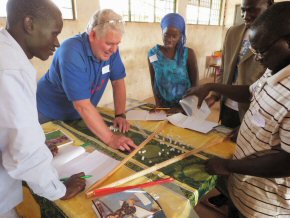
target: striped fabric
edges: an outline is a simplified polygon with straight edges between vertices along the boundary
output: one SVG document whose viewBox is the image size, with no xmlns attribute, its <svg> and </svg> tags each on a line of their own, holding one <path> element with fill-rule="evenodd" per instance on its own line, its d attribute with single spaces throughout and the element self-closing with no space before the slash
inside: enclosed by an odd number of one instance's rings
<svg viewBox="0 0 290 218">
<path fill-rule="evenodd" d="M 290 152 L 290 65 L 272 76 L 270 70 L 267 70 L 261 78 L 250 87 L 253 96 L 250 107 L 245 116 L 241 126 L 237 142 L 237 148 L 233 159 L 241 159 L 249 156 L 252 158 L 271 152 L 271 148 L 275 146 L 280 146 L 285 152 Z M 229 180 L 229 192 L 234 203 L 240 212 L 247 217 L 290 217 L 290 177 L 280 178 L 263 178 L 245 175 L 233 174 Z"/>
</svg>

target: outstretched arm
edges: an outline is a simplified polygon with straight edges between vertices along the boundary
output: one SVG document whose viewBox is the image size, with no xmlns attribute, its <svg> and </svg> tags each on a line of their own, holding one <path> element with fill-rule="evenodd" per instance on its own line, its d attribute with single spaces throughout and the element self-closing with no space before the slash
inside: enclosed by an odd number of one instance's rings
<svg viewBox="0 0 290 218">
<path fill-rule="evenodd" d="M 122 133 L 126 132 L 129 130 L 130 126 L 129 122 L 127 121 L 125 116 L 126 98 L 126 89 L 124 79 L 120 79 L 120 80 L 111 81 L 113 90 L 114 105 L 115 111 L 115 115 L 119 115 L 114 120 L 114 126 L 115 128 L 118 127 Z"/>
<path fill-rule="evenodd" d="M 207 172 L 211 174 L 224 175 L 228 175 L 231 173 L 236 173 L 245 175 L 249 175 L 259 177 L 273 178 L 288 177 L 290 176 L 290 154 L 282 150 L 277 151 L 277 152 L 260 157 L 255 158 L 251 159 L 233 160 L 229 160 L 218 158 L 210 159 L 207 163 L 205 168 Z"/>
<path fill-rule="evenodd" d="M 188 91 L 186 95 L 187 96 L 191 95 L 195 95 L 199 98 L 198 107 L 202 106 L 201 105 L 203 100 L 207 97 L 211 90 L 212 91 L 217 92 L 233 100 L 240 102 L 250 102 L 250 98 L 251 96 L 248 85 L 228 85 L 213 83 L 209 83 L 198 87 L 194 87 L 189 90 Z"/>
</svg>

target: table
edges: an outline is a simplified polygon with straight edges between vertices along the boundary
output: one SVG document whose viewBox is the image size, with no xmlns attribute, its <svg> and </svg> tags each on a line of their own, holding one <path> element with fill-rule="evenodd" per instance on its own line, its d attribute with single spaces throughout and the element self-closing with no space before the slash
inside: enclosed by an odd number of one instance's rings
<svg viewBox="0 0 290 218">
<path fill-rule="evenodd" d="M 147 177 L 154 180 L 165 175 L 170 175 L 176 179 L 175 185 L 179 187 L 181 194 L 167 189 L 162 186 L 153 187 L 148 191 L 157 192 L 160 196 L 160 202 L 169 217 L 188 217 L 192 207 L 198 203 L 199 199 L 203 196 L 215 186 L 216 176 L 210 176 L 203 170 L 204 162 L 207 158 L 218 156 L 226 158 L 231 158 L 234 150 L 234 144 L 228 141 L 226 141 L 207 150 L 197 155 L 178 162 L 162 169 L 158 172 L 148 175 Z M 120 169 L 107 183 L 111 182 L 146 168 L 184 152 L 211 141 L 215 136 L 225 137 L 214 131 L 206 135 L 167 124 L 166 128 L 162 131 L 160 135 L 145 146 L 146 153 L 137 153 L 133 160 Z M 114 158 L 120 160 L 127 155 L 121 152 L 113 150 L 97 139 L 93 135 L 87 128 L 83 121 L 74 121 L 65 123 L 56 121 L 58 122 L 43 124 L 44 131 L 50 131 L 59 128 L 68 133 L 75 141 L 75 145 L 82 145 L 85 143 L 87 151 L 91 151 L 96 149 Z M 91 201 L 85 198 L 84 192 L 71 200 L 65 201 L 60 200 L 53 202 L 48 201 L 42 198 L 38 199 L 46 206 L 44 213 L 49 217 L 81 217 L 95 217 L 94 213 L 91 207 Z M 137 121 L 131 122 L 131 129 L 126 135 L 134 140 L 137 145 L 139 144 L 158 126 L 159 122 Z M 107 109 L 99 109 L 108 125 L 112 125 L 113 112 Z M 152 106 L 148 104 L 140 106 L 143 109 L 148 109 Z M 136 182 L 145 182 L 146 178 L 142 177 Z M 29 194 L 29 191 L 25 190 L 26 198 Z M 25 211 L 25 203 L 20 206 Z M 136 183 L 134 180 L 131 184 Z M 161 156 L 158 155 L 161 151 Z"/>
</svg>

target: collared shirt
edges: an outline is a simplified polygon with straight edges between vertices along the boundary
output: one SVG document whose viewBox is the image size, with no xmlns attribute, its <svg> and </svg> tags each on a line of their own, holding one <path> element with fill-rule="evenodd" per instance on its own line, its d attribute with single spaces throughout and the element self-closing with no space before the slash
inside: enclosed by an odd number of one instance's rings
<svg viewBox="0 0 290 218">
<path fill-rule="evenodd" d="M 97 60 L 92 51 L 87 33 L 82 33 L 64 41 L 61 46 L 57 50 L 49 70 L 38 82 L 37 95 L 37 104 L 39 112 L 49 118 L 61 120 L 71 120 L 80 118 L 80 116 L 73 106 L 73 101 L 88 99 L 90 99 L 91 103 L 96 106 L 100 100 L 106 87 L 108 80 L 117 80 L 122 79 L 126 76 L 125 69 L 118 50 L 116 53 L 112 54 L 108 61 L 103 61 Z"/>
<path fill-rule="evenodd" d="M 10 210 L 22 201 L 22 180 L 26 181 L 32 190 L 37 194 L 51 200 L 55 200 L 65 195 L 66 189 L 62 182 L 59 181 L 57 171 L 51 166 L 52 155 L 50 151 L 44 143 L 45 137 L 42 129 L 38 121 L 36 105 L 36 71 L 19 45 L 9 33 L 5 30 L 1 28 L 0 33 L 0 128 L 0 179 L 1 183 L 0 188 L 0 214 L 4 213 Z"/>
<path fill-rule="evenodd" d="M 237 148 L 233 158 L 240 159 L 247 157 L 254 158 L 269 153 L 274 146 L 279 146 L 286 152 L 290 152 L 290 65 L 289 65 L 272 76 L 271 71 L 267 70 L 263 76 L 250 87 L 253 96 L 250 107 L 245 116 L 241 126 L 237 142 Z M 290 217 L 290 177 L 278 178 L 263 178 L 246 175 L 234 174 L 230 177 L 229 184 L 229 189 L 231 197 L 237 208 L 247 217 Z"/>
</svg>

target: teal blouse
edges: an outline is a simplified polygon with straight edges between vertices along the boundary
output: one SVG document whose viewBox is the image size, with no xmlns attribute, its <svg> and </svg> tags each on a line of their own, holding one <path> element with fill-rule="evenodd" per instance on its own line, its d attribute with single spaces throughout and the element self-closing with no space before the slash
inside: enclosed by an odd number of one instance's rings
<svg viewBox="0 0 290 218">
<path fill-rule="evenodd" d="M 177 51 L 174 57 L 174 59 L 170 59 L 165 56 L 160 49 L 162 47 L 159 45 L 157 45 L 148 51 L 148 57 L 152 57 L 156 54 L 157 60 L 152 61 L 151 63 L 155 72 L 155 78 L 153 90 L 155 95 L 161 100 L 162 106 L 169 107 L 175 107 L 179 105 L 179 101 L 185 93 L 187 89 L 191 88 L 191 81 L 188 74 L 187 62 L 188 56 L 188 49 L 189 48 L 185 47 L 183 55 L 179 65 L 177 63 Z"/>
</svg>

